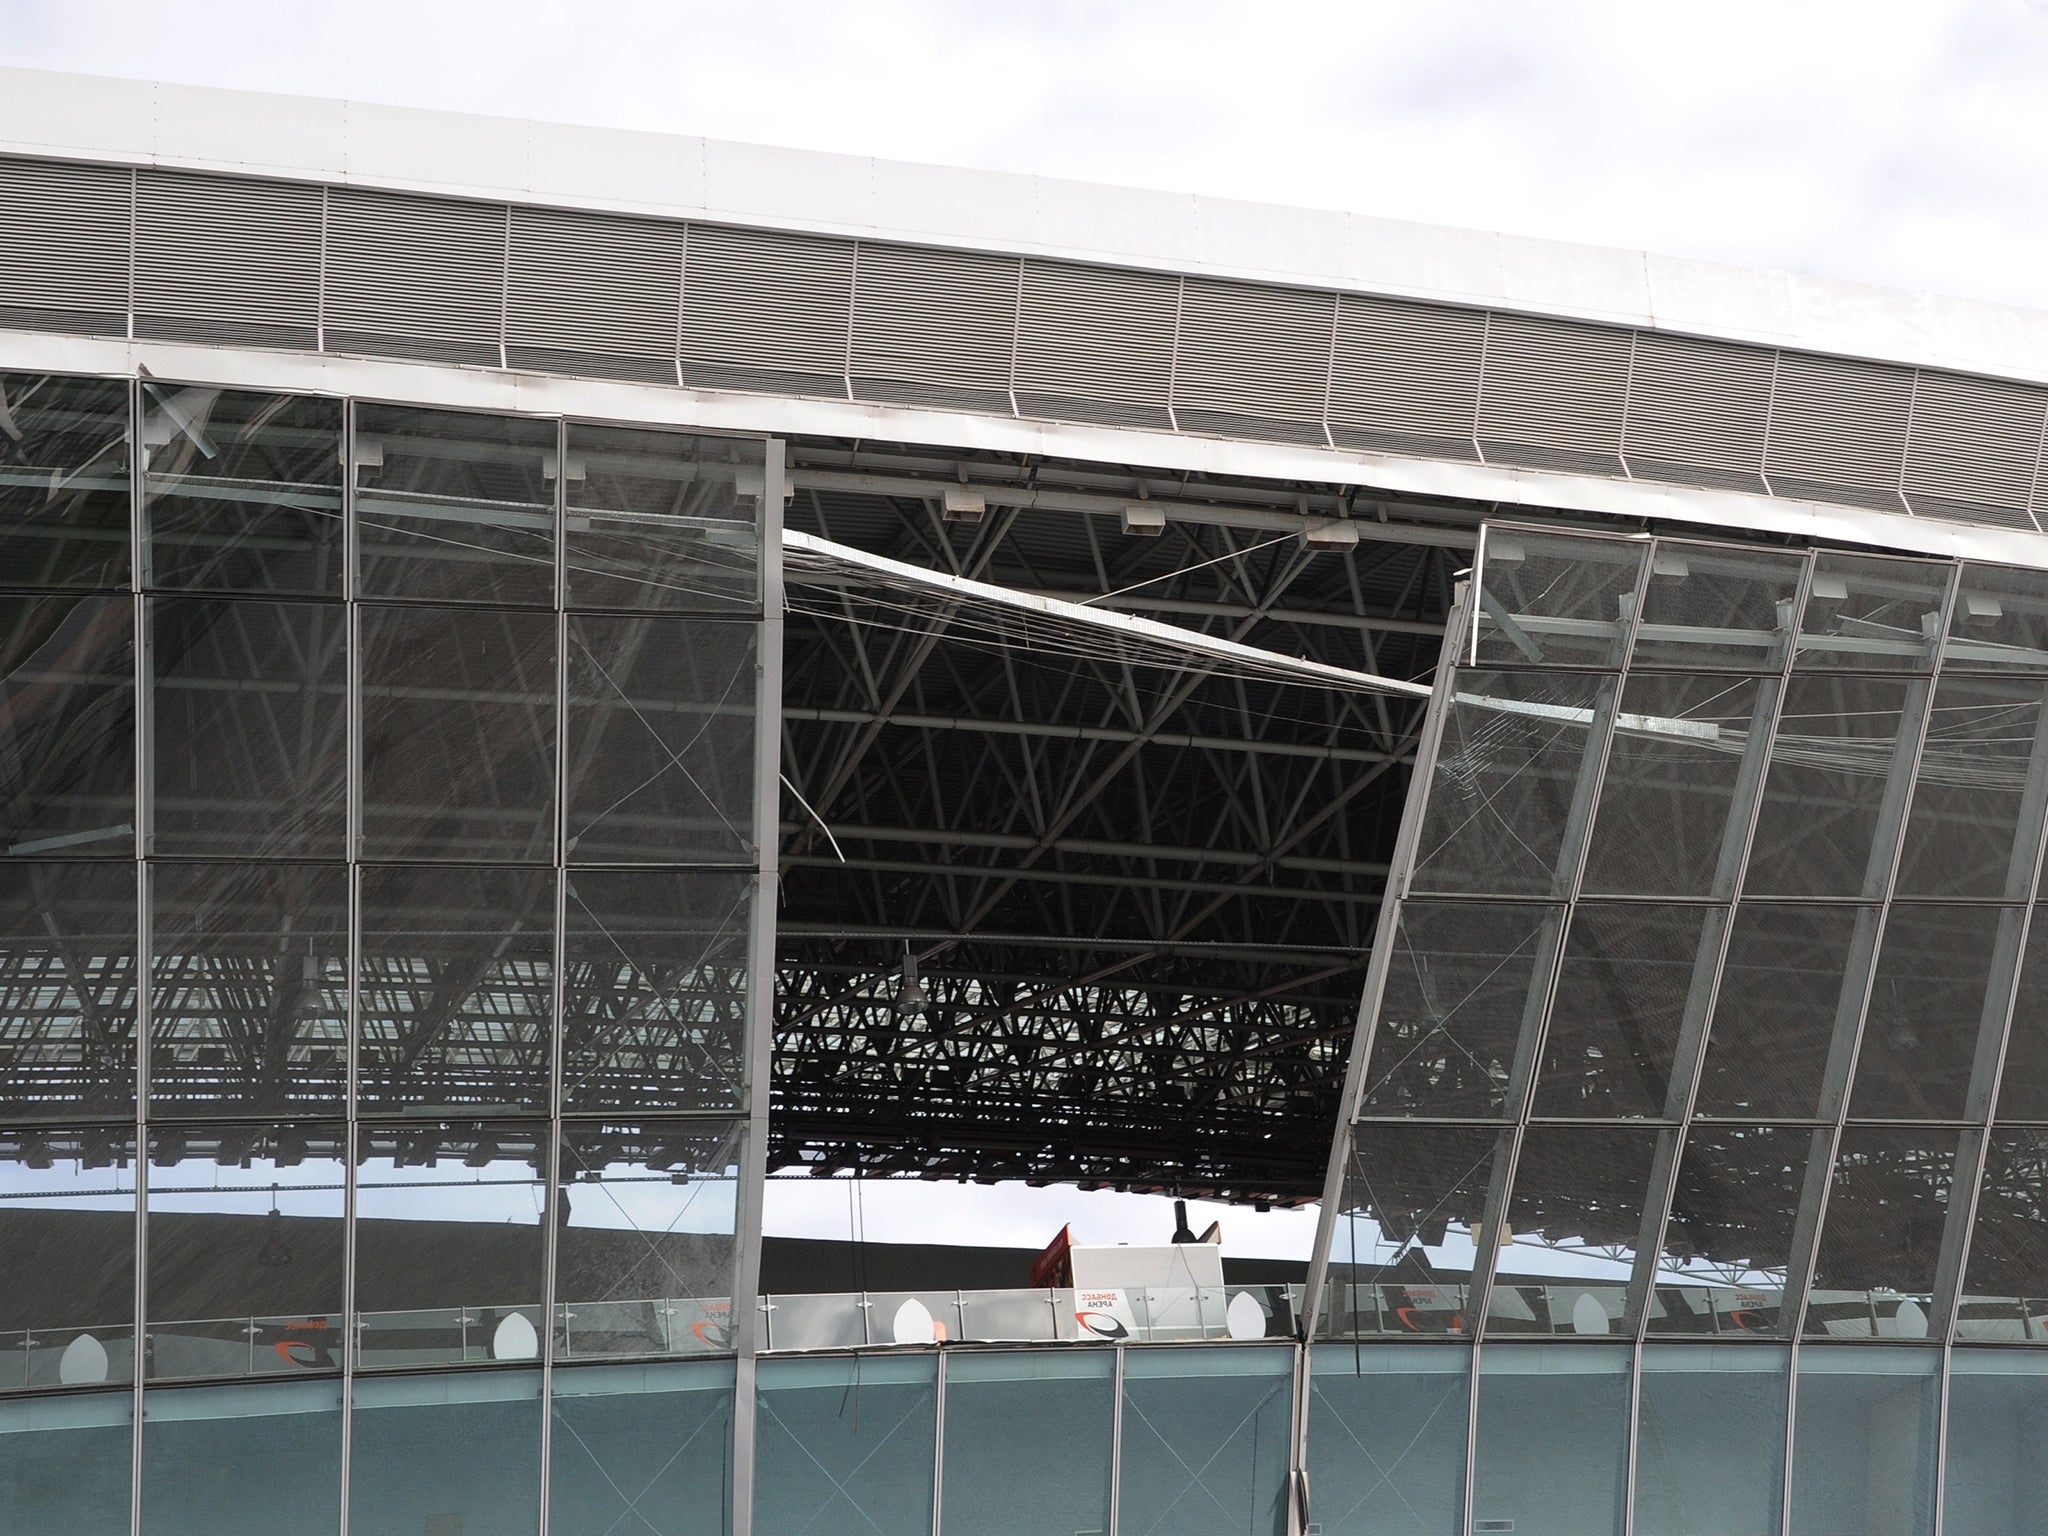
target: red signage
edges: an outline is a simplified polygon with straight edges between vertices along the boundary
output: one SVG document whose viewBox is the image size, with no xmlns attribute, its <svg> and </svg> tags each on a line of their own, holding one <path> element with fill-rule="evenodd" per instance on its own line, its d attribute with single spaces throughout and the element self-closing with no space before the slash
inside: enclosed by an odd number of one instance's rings
<svg viewBox="0 0 2048 1536">
<path fill-rule="evenodd" d="M 1060 1231 L 1034 1261 L 1030 1274 L 1030 1283 L 1033 1288 L 1064 1288 L 1072 1285 L 1071 1251 L 1072 1245 L 1070 1225 L 1063 1225 Z"/>
</svg>

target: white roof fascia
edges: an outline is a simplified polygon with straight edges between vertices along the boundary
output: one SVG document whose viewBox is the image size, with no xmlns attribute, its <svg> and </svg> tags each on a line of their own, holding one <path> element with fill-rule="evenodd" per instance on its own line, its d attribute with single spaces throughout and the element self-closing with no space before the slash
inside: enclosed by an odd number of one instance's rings
<svg viewBox="0 0 2048 1536">
<path fill-rule="evenodd" d="M 1331 212 L 715 140 L 0 67 L 0 152 L 317 181 L 975 249 L 1514 310 L 1897 363 L 2048 383 L 2048 311 L 1626 251 Z"/>
</svg>

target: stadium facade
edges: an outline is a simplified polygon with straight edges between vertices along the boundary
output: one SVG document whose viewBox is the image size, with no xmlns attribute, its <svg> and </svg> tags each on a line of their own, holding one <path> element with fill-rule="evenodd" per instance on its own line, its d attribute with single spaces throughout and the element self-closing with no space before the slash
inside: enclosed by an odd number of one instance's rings
<svg viewBox="0 0 2048 1536">
<path fill-rule="evenodd" d="M 512 1536 L 525 1532 L 1351 1533 L 1375 1536 L 2025 1536 L 2039 1529 L 2048 1449 L 2048 925 L 2032 927 L 2048 867 L 2048 316 L 1495 236 L 713 143 L 0 70 L 0 1529 L 96 1536 Z M 1319 1208 L 1304 1274 L 1089 1288 L 946 1271 L 777 1282 L 760 1231 L 768 1176 L 1008 1178 Z"/>
</svg>

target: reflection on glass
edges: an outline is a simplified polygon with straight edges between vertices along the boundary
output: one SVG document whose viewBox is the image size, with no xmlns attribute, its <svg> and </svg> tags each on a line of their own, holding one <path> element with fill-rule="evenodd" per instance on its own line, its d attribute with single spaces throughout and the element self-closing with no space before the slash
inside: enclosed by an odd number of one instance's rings
<svg viewBox="0 0 2048 1536">
<path fill-rule="evenodd" d="M 557 1230 L 556 1279 L 558 1358 L 728 1352 L 734 1347 L 731 1302 L 735 1286 L 737 1189 L 743 1129 L 737 1120 L 564 1127 Z"/>
<path fill-rule="evenodd" d="M 359 1532 L 454 1534 L 531 1532 L 538 1528 L 540 1513 L 541 1378 L 538 1372 L 496 1372 L 360 1378 L 354 1385 L 349 1489 L 350 1530 Z"/>
<path fill-rule="evenodd" d="M 1950 1356 L 1942 1529 L 1945 1536 L 2032 1536 L 2041 1524 L 2042 1469 L 2048 1462 L 2048 1360 L 2041 1356 L 1985 1349 L 1960 1349 Z"/>
<path fill-rule="evenodd" d="M 2043 681 L 2023 682 L 1960 676 L 1943 678 L 1936 687 L 1919 765 L 1896 885 L 1899 896 L 2024 901 L 2030 896 L 2044 803 L 2048 795 L 2048 741 L 2042 738 Z"/>
<path fill-rule="evenodd" d="M 1945 562 L 1907 560 L 1824 551 L 1816 555 L 1793 664 L 1797 670 L 1837 668 L 1927 673 L 1941 635 L 1944 604 L 1955 568 Z"/>
<path fill-rule="evenodd" d="M 1690 1536 L 1705 1530 L 1771 1536 L 1780 1528 L 1786 1436 L 1788 1352 L 1782 1348 L 1764 1350 L 1651 1344 L 1643 1352 L 1638 1416 L 1633 1526 L 1636 1536 Z"/>
<path fill-rule="evenodd" d="M 635 1532 L 642 1536 L 694 1536 L 729 1529 L 734 1368 L 729 1361 L 563 1368 L 552 1377 L 549 1499 L 550 1529 L 563 1532 Z"/>
<path fill-rule="evenodd" d="M 126 588 L 130 570 L 129 384 L 124 380 L 100 380 L 20 373 L 0 373 L 0 568 L 10 586 Z"/>
<path fill-rule="evenodd" d="M 1248 1348 L 1131 1350 L 1126 1353 L 1117 1528 L 1127 1532 L 1175 1532 L 1177 1536 L 1228 1536 L 1279 1529 L 1284 1521 L 1288 1462 L 1274 1451 L 1289 1431 L 1292 1384 L 1290 1349 Z"/>
<path fill-rule="evenodd" d="M 1519 1051 L 1526 1049 L 1539 1025 L 1557 946 L 1563 909 L 1523 905 L 1448 903 L 1410 900 L 1402 904 L 1361 1103 L 1364 1113 L 1499 1117 L 1511 1112 L 1509 1097 Z"/>
<path fill-rule="evenodd" d="M 1489 527 L 1485 532 L 1475 624 L 1477 661 L 1507 665 L 1618 666 L 1626 643 L 1630 615 L 1646 549 L 1644 542 L 1562 535 Z"/>
<path fill-rule="evenodd" d="M 1847 976 L 1851 957 L 1875 930 L 1875 909 L 1743 903 L 1737 908 L 1722 970 L 1696 1108 L 1700 1113 L 1755 1118 L 1805 1118 L 1817 1114 L 1827 1064 L 1846 1005 L 1850 1023 L 1863 995 L 1863 976 Z"/>
<path fill-rule="evenodd" d="M 365 597 L 550 606 L 554 595 L 554 485 L 557 429 L 553 421 L 366 404 L 358 406 L 354 451 L 360 590 Z"/>
<path fill-rule="evenodd" d="M 51 1129 L 0 1132 L 0 1253 L 6 1256 L 8 1282 L 0 1288 L 0 1390 L 32 1386 L 87 1386 L 133 1380 L 135 1288 L 136 1186 L 133 1128 Z"/>
<path fill-rule="evenodd" d="M 285 1113 L 289 1109 L 338 1112 L 347 1092 L 349 879 L 344 866 L 179 864 L 158 862 L 152 869 L 151 1103 L 157 1113 Z"/>
<path fill-rule="evenodd" d="M 1358 1124 L 1344 1188 L 1343 1214 L 1332 1243 L 1330 1293 L 1325 1314 L 1326 1336 L 1436 1334 L 1465 1332 L 1477 1242 L 1494 1165 L 1509 1134 L 1496 1128 L 1367 1123 Z"/>
<path fill-rule="evenodd" d="M 1591 793 L 1598 749 L 1617 686 L 1613 677 L 1557 673 L 1460 672 L 1448 709 L 1416 853 L 1413 890 L 1536 897 L 1565 893 L 1578 849 L 1567 845 L 1575 803 Z"/>
<path fill-rule="evenodd" d="M 150 766 L 153 795 L 149 847 L 157 854 L 341 858 L 345 849 L 346 671 L 347 612 L 338 605 L 160 598 L 150 602 L 154 746 Z"/>
<path fill-rule="evenodd" d="M 929 1355 L 859 1360 L 832 1358 L 763 1360 L 758 1368 L 756 1449 L 753 1486 L 756 1529 L 764 1531 L 860 1531 L 866 1536 L 926 1536 L 932 1528 L 936 1430 L 936 1358 Z"/>
<path fill-rule="evenodd" d="M 2029 925 L 2007 1039 L 1997 1102 L 1997 1118 L 2001 1123 L 2015 1121 L 2048 1122 L 2048 917 L 2037 905 Z"/>
<path fill-rule="evenodd" d="M 1989 1135 L 1956 1331 L 1959 1341 L 2048 1343 L 2048 1129 L 1999 1128 Z"/>
<path fill-rule="evenodd" d="M 0 1067 L 0 1118 L 16 1121 L 57 1117 L 132 1118 L 137 1090 L 135 1034 L 138 926 L 135 864 L 0 864 Z"/>
<path fill-rule="evenodd" d="M 145 1394 L 141 1507 L 143 1536 L 239 1535 L 260 1529 L 267 1536 L 328 1536 L 340 1526 L 342 1394 L 337 1380 L 152 1390 Z"/>
<path fill-rule="evenodd" d="M 133 611 L 128 597 L 0 595 L 0 715 L 8 724 L 0 734 L 0 855 L 132 858 L 135 844 L 135 708 Z"/>
<path fill-rule="evenodd" d="M 145 585 L 181 589 L 340 596 L 343 587 L 342 402 L 338 399 L 163 385 L 144 380 Z"/>
<path fill-rule="evenodd" d="M 1768 671 L 1780 670 L 1805 560 L 1797 554 L 1660 540 L 1656 547 L 1631 656 L 1631 667 L 1660 666 Z"/>
<path fill-rule="evenodd" d="M 1842 1132 L 1818 1248 L 1804 1331 L 1812 1337 L 1926 1338 L 1928 1334 L 1934 1282 L 1957 1155 L 1958 1132 L 1923 1128 L 1851 1126 Z"/>
<path fill-rule="evenodd" d="M 1628 1431 L 1629 1351 L 1615 1347 L 1521 1343 L 1488 1346 L 1481 1355 L 1472 1510 L 1475 1530 L 1508 1529 L 1483 1522 L 1513 1521 L 1513 1530 L 1581 1536 L 1621 1536 L 1625 1498 Z"/>
<path fill-rule="evenodd" d="M 1912 745 L 1928 684 L 1901 680 L 1825 674 L 1793 677 L 1787 684 L 1752 842 L 1744 889 L 1753 896 L 1881 898 L 1897 840 Z"/>
<path fill-rule="evenodd" d="M 2018 948 L 2023 909 L 1893 904 L 1887 913 L 1865 1020 L 1850 1102 L 1850 1115 L 1861 1118 L 1956 1120 L 1963 1117 L 1979 1046 L 1994 1052 L 2005 1023 L 2006 999 L 2001 972 L 2009 976 Z"/>
<path fill-rule="evenodd" d="M 150 1132 L 151 1170 L 147 1195 L 147 1374 L 155 1379 L 292 1374 L 341 1368 L 346 1132 L 340 1124 L 158 1126 Z"/>
<path fill-rule="evenodd" d="M 14 1528 L 27 1532 L 62 1532 L 66 1536 L 130 1536 L 132 1511 L 133 1394 L 128 1392 L 99 1392 L 0 1402 L 0 1506 Z"/>
<path fill-rule="evenodd" d="M 546 1111 L 549 1101 L 555 910 L 553 873 L 545 870 L 394 866 L 363 868 L 361 875 L 357 1095 L 363 1114 Z"/>
<path fill-rule="evenodd" d="M 1768 1336 L 1783 1332 L 1783 1295 L 1801 1201 L 1813 1156 L 1826 1156 L 1831 1134 L 1815 1128 L 1695 1124 L 1687 1134 L 1664 1232 L 1648 1326 L 1652 1334 L 1713 1334 L 1734 1339 Z"/>
<path fill-rule="evenodd" d="M 575 608 L 646 609 L 705 612 L 745 611 L 759 606 L 760 511 L 766 450 L 761 441 L 571 423 L 568 428 L 567 525 L 565 530 L 568 604 Z"/>
<path fill-rule="evenodd" d="M 1032 1531 L 1104 1531 L 1108 1529 L 1114 1408 L 1113 1359 L 1107 1351 L 959 1353 L 947 1359 L 941 1528 L 952 1536 L 1013 1536 Z"/>
<path fill-rule="evenodd" d="M 1385 1345 L 1321 1345 L 1312 1350 L 1308 1445 L 1311 1520 L 1328 1536 L 1463 1536 L 1463 1497 L 1471 1360 L 1469 1350 L 1454 1348 L 1421 1350 Z"/>
<path fill-rule="evenodd" d="M 1626 680 L 1604 777 L 1582 887 L 1589 894 L 1724 897 L 1733 891 L 1765 739 L 1769 733 L 1778 691 L 1777 679 L 1637 674 Z"/>
<path fill-rule="evenodd" d="M 582 871 L 569 875 L 564 944 L 563 1106 L 572 1113 L 740 1108 L 742 1101 L 753 876 L 710 872 Z"/>
<path fill-rule="evenodd" d="M 2004 675 L 2048 672 L 2048 582 L 2040 572 L 1968 563 L 1963 566 L 1941 660 L 1944 673 L 1975 671 Z"/>
<path fill-rule="evenodd" d="M 757 625 L 677 618 L 573 615 L 568 622 L 567 848 L 572 863 L 744 863 L 753 857 L 752 808 Z"/>
<path fill-rule="evenodd" d="M 1833 1348 L 1819 1344 L 1800 1349 L 1794 1414 L 1790 1536 L 1931 1536 L 1940 1354 L 1936 1351 L 1895 1347 Z"/>
<path fill-rule="evenodd" d="M 359 1362 L 368 1368 L 539 1358 L 546 1228 L 546 1125 L 455 1122 L 362 1127 L 357 1132 L 355 1302 L 359 1315 Z"/>
<path fill-rule="evenodd" d="M 1535 1112 L 1550 1117 L 1657 1118 L 1683 1109 L 1669 1103 L 1674 1060 L 1689 1008 L 1704 1012 L 1722 914 L 1713 908 L 1584 902 L 1574 909 L 1564 947 L 1536 1091 Z"/>
<path fill-rule="evenodd" d="M 1644 1209 L 1659 1132 L 1639 1128 L 1535 1125 L 1525 1131 L 1514 1171 L 1504 1240 L 1498 1252 L 1486 1324 L 1489 1334 L 1540 1333 L 1598 1337 L 1624 1331 L 1629 1285 L 1644 1218 Z"/>
<path fill-rule="evenodd" d="M 364 857 L 549 863 L 553 855 L 555 790 L 555 618 L 542 613 L 363 606 L 360 613 L 362 712 L 362 840 Z"/>
</svg>

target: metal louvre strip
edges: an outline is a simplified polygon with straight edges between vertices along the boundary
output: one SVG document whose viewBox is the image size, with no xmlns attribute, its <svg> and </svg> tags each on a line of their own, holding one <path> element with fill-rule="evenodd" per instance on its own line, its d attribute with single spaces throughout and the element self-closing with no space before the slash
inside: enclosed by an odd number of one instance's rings
<svg viewBox="0 0 2048 1536">
<path fill-rule="evenodd" d="M 1633 471 L 1654 478 L 1760 490 L 1775 355 L 1766 349 L 1639 331 L 1631 376 L 1628 412 L 1622 452 Z"/>
<path fill-rule="evenodd" d="M 1182 427 L 1223 432 L 1241 430 L 1250 435 L 1284 435 L 1271 429 L 1282 423 L 1297 424 L 1287 439 L 1320 442 L 1334 322 L 1335 294 L 1188 278 L 1184 283 L 1172 405 Z"/>
<path fill-rule="evenodd" d="M 1612 474 L 1620 471 L 1621 428 L 1629 387 L 1631 332 L 1570 322 L 1496 313 L 1488 325 L 1477 434 L 1489 458 L 1544 466 L 1595 468 Z"/>
<path fill-rule="evenodd" d="M 681 354 L 684 382 L 716 387 L 764 390 L 780 388 L 844 395 L 855 247 L 851 241 L 693 223 L 689 228 L 681 314 Z"/>
<path fill-rule="evenodd" d="M 99 334 L 125 334 L 128 305 L 132 173 L 128 169 L 0 159 L 0 324 L 25 323 L 41 329 Z"/>
<path fill-rule="evenodd" d="M 156 338 L 311 349 L 317 346 L 323 235 L 323 193 L 319 187 L 143 169 L 136 175 L 135 333 Z"/>
<path fill-rule="evenodd" d="M 865 242 L 858 253 L 848 367 L 856 397 L 913 403 L 954 404 L 1007 411 L 1018 296 L 1019 259 Z"/>
<path fill-rule="evenodd" d="M 506 320 L 507 358 L 515 367 L 530 359 L 588 356 L 601 369 L 605 358 L 652 364 L 651 374 L 673 380 L 685 240 L 683 225 L 516 206 L 511 214 Z"/>
<path fill-rule="evenodd" d="M 1328 414 L 1333 437 L 1340 445 L 1394 451 L 1452 451 L 1471 458 L 1486 321 L 1485 313 L 1344 294 L 1338 300 Z"/>
<path fill-rule="evenodd" d="M 328 265 L 324 304 L 325 343 L 329 350 L 370 352 L 490 366 L 499 363 L 505 271 L 507 207 L 337 188 L 329 198 Z"/>
<path fill-rule="evenodd" d="M 1902 489 L 1916 511 L 1924 497 L 2020 514 L 2021 526 L 2031 525 L 2025 515 L 2037 467 L 2038 447 L 2048 403 L 2048 391 L 1923 370 L 1914 401 L 1912 434 L 1905 459 Z"/>
<path fill-rule="evenodd" d="M 1845 490 L 1865 493 L 1858 500 L 1895 509 L 1913 396 L 1914 371 L 1854 361 L 1785 352 L 1780 357 L 1766 470 L 1775 487 L 1783 477 L 1797 493 L 1809 486 L 1833 488 L 1837 501 Z"/>
<path fill-rule="evenodd" d="M 1028 259 L 1023 263 L 1014 387 L 1023 413 L 1161 427 L 1169 425 L 1167 406 L 1172 379 L 1179 280 L 1169 276 Z"/>
</svg>

